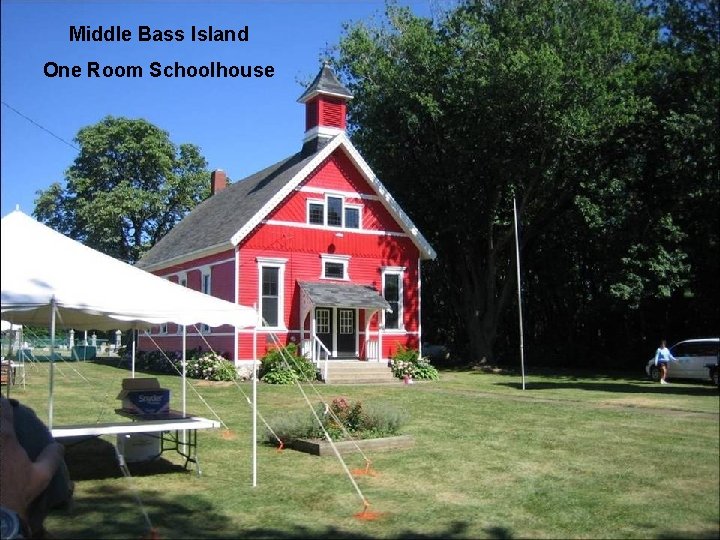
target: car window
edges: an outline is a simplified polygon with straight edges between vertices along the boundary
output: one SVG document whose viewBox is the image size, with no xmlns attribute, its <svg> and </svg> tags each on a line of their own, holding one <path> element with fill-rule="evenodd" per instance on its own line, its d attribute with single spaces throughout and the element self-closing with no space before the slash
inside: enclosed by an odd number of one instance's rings
<svg viewBox="0 0 720 540">
<path fill-rule="evenodd" d="M 711 342 L 693 342 L 691 343 L 680 343 L 673 347 L 672 352 L 673 356 L 678 357 L 716 356 L 718 345 Z"/>
<path fill-rule="evenodd" d="M 671 354 L 676 357 L 682 357 L 689 356 L 690 348 L 691 343 L 680 343 L 671 348 Z"/>
<path fill-rule="evenodd" d="M 701 356 L 716 356 L 718 353 L 718 344 L 714 343 L 698 343 L 697 354 Z"/>
</svg>

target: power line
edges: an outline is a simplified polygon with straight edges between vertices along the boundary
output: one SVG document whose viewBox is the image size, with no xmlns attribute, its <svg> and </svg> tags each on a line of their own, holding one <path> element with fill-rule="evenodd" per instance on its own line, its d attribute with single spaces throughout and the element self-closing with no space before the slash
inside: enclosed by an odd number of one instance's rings
<svg viewBox="0 0 720 540">
<path fill-rule="evenodd" d="M 17 114 L 31 123 L 72 148 L 80 152 L 80 149 L 74 145 L 51 131 L 33 120 L 10 105 L 4 101 L 1 103 Z"/>
</svg>

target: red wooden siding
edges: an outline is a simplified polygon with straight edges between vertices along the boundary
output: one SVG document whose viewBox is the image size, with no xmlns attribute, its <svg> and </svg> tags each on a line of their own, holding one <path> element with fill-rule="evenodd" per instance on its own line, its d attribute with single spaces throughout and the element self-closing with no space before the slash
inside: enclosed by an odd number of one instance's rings
<svg viewBox="0 0 720 540">
<path fill-rule="evenodd" d="M 302 187 L 338 192 L 342 194 L 349 193 L 369 196 L 373 198 L 349 197 L 345 199 L 346 204 L 358 205 L 362 206 L 362 229 L 401 233 L 402 229 L 376 196 L 374 192 L 343 151 L 337 150 L 314 171 L 309 180 L 302 184 Z M 307 223 L 307 200 L 323 200 L 325 196 L 319 193 L 301 191 L 293 194 L 268 216 L 268 219 L 301 223 Z"/>
<path fill-rule="evenodd" d="M 235 302 L 235 293 L 233 283 L 235 276 L 234 261 L 229 261 L 211 267 L 211 290 L 212 296 L 217 297 L 230 302 Z"/>
<path fill-rule="evenodd" d="M 284 319 L 289 333 L 278 335 L 282 344 L 298 339 L 300 327 L 308 328 L 308 321 L 299 321 L 300 292 L 297 281 L 320 281 L 322 277 L 322 254 L 349 255 L 348 273 L 350 282 L 372 286 L 381 294 L 383 266 L 404 267 L 403 298 L 404 329 L 412 334 L 419 330 L 417 276 L 419 252 L 411 239 L 401 235 L 402 229 L 377 198 L 374 191 L 342 150 L 337 150 L 317 168 L 300 187 L 309 187 L 319 191 L 334 191 L 344 195 L 355 192 L 358 196 L 345 198 L 345 203 L 362 205 L 362 231 L 358 232 L 350 229 L 307 227 L 307 199 L 324 200 L 324 195 L 318 192 L 294 191 L 266 219 L 271 222 L 260 226 L 241 243 L 239 251 L 239 303 L 246 305 L 259 305 L 258 290 L 258 257 L 265 258 L 286 259 L 284 275 Z M 417 348 L 417 337 L 400 332 L 383 334 L 383 357 L 390 357 L 400 344 Z M 252 359 L 252 335 L 240 336 L 239 358 Z M 261 330 L 258 340 L 258 358 L 274 345 Z M 358 331 L 364 337 L 365 326 L 364 313 L 361 309 L 358 319 Z M 378 316 L 372 318 L 371 331 L 377 331 Z M 301 226 L 285 225 L 281 223 L 293 223 Z M 373 199 L 363 198 L 359 195 L 367 195 Z M 361 349 L 364 339 L 360 338 Z"/>
<path fill-rule="evenodd" d="M 342 148 L 334 152 L 253 231 L 238 246 L 237 270 L 233 249 L 164 269 L 155 273 L 164 276 L 174 276 L 185 271 L 189 288 L 201 289 L 201 267 L 212 267 L 212 295 L 231 301 L 237 300 L 243 305 L 259 307 L 258 259 L 285 259 L 283 288 L 284 292 L 283 315 L 288 332 L 275 332 L 282 344 L 299 340 L 301 327 L 309 328 L 308 321 L 300 321 L 300 295 L 298 281 L 322 281 L 322 254 L 349 256 L 348 270 L 349 282 L 371 286 L 382 294 L 382 267 L 404 267 L 403 294 L 403 323 L 405 332 L 388 332 L 382 334 L 382 357 L 390 357 L 400 345 L 418 348 L 419 314 L 418 267 L 419 253 L 417 246 L 406 235 Z M 343 196 L 346 204 L 361 206 L 362 221 L 360 230 L 311 226 L 307 224 L 307 200 L 324 200 L 326 191 Z M 253 352 L 253 335 L 251 330 L 241 331 L 236 342 L 233 328 L 222 327 L 205 336 L 215 351 L 229 352 L 232 359 L 237 342 L 237 357 L 242 360 L 259 358 L 274 345 L 268 331 L 260 329 L 256 337 L 257 348 Z M 308 105 L 306 121 L 333 121 L 331 104 L 337 110 L 342 105 L 344 121 L 344 102 L 338 99 L 336 103 L 315 102 L 316 112 Z M 181 338 L 174 328 L 168 328 L 168 335 L 153 336 L 166 350 L 180 350 Z M 365 312 L 361 309 L 358 313 L 358 324 L 360 355 L 364 355 Z M 189 328 L 188 347 L 208 349 L 201 337 Z M 377 332 L 379 318 L 377 314 L 372 317 L 371 332 Z M 141 349 L 155 349 L 141 340 Z"/>
<path fill-rule="evenodd" d="M 235 273 L 234 268 L 234 253 L 232 249 L 177 265 L 172 266 L 153 272 L 175 283 L 179 283 L 179 274 L 186 273 L 187 287 L 199 291 L 202 285 L 202 269 L 209 267 L 211 275 L 211 291 L 213 296 L 234 302 L 235 296 L 233 282 Z M 194 327 L 187 327 L 187 349 L 191 350 L 199 347 L 203 350 L 209 350 L 205 340 L 211 345 L 213 350 L 221 354 L 226 353 L 233 359 L 235 347 L 234 328 L 226 325 L 221 327 L 212 328 L 210 334 L 206 334 L 203 338 Z M 153 329 L 152 338 L 164 351 L 180 351 L 182 347 L 182 335 L 176 325 L 169 324 L 167 334 L 158 334 L 158 329 Z M 158 349 L 149 338 L 141 336 L 139 340 L 139 351 L 150 351 Z"/>
</svg>

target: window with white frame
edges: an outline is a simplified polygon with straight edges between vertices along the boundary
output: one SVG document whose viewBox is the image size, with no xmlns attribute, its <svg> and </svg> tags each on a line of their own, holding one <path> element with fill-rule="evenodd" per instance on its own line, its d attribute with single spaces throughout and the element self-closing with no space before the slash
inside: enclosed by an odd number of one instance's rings
<svg viewBox="0 0 720 540">
<path fill-rule="evenodd" d="M 318 308 L 316 311 L 316 332 L 319 333 L 326 334 L 330 333 L 331 328 L 330 323 L 330 310 L 326 308 Z"/>
<path fill-rule="evenodd" d="M 203 268 L 201 276 L 201 291 L 206 294 L 211 295 L 212 293 L 211 270 L 208 268 Z M 211 330 L 209 326 L 205 324 L 201 324 L 200 329 L 201 333 L 206 334 L 210 333 Z"/>
<path fill-rule="evenodd" d="M 321 225 L 335 228 L 360 229 L 362 205 L 347 204 L 344 197 L 339 195 L 327 195 L 324 200 L 308 199 L 307 208 L 307 223 L 315 225 Z"/>
<path fill-rule="evenodd" d="M 344 228 L 351 229 L 360 229 L 360 215 L 361 207 L 357 206 L 346 205 L 344 211 Z"/>
<path fill-rule="evenodd" d="M 390 306 L 393 312 L 383 312 L 383 323 L 386 330 L 403 330 L 403 279 L 404 268 L 400 267 L 387 267 L 383 269 L 383 296 Z"/>
<path fill-rule="evenodd" d="M 342 210 L 343 204 L 343 197 L 328 196 L 326 199 L 326 225 L 334 227 L 342 227 L 342 222 L 343 214 Z"/>
<path fill-rule="evenodd" d="M 338 328 L 340 334 L 354 334 L 355 330 L 355 323 L 354 312 L 351 310 L 343 309 L 339 311 L 339 330 Z"/>
<path fill-rule="evenodd" d="M 320 225 L 324 225 L 324 202 L 308 201 L 308 223 L 313 224 Z"/>
<path fill-rule="evenodd" d="M 259 274 L 260 279 L 259 284 L 260 312 L 263 318 L 262 325 L 266 327 L 275 328 L 280 328 L 283 326 L 284 314 L 283 310 L 284 300 L 284 271 L 287 259 L 257 258 Z"/>
<path fill-rule="evenodd" d="M 158 333 L 161 334 L 168 334 L 168 324 L 166 323 L 162 324 L 159 327 Z M 170 278 L 168 276 L 166 279 L 170 280 Z"/>
<path fill-rule="evenodd" d="M 182 273 L 178 275 L 178 284 L 184 287 L 187 287 L 187 275 L 186 273 Z M 176 333 L 178 334 L 182 334 L 183 330 L 183 326 L 179 324 L 177 325 L 176 326 Z"/>
<path fill-rule="evenodd" d="M 205 269 L 202 273 L 202 277 L 201 288 L 202 292 L 206 294 L 211 295 L 212 291 L 211 282 L 211 273 L 209 269 Z"/>
<path fill-rule="evenodd" d="M 322 279 L 330 279 L 349 280 L 348 263 L 349 265 L 350 256 L 339 255 L 321 254 L 322 271 L 321 276 Z"/>
</svg>

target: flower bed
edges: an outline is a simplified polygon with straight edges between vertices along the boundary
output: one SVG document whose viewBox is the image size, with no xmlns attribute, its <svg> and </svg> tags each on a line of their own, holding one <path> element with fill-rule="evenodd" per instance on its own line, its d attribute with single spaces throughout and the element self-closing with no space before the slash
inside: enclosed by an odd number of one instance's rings
<svg viewBox="0 0 720 540">
<path fill-rule="evenodd" d="M 405 414 L 388 405 L 371 406 L 358 401 L 353 402 L 343 397 L 333 399 L 330 404 L 318 403 L 314 409 L 316 414 L 303 410 L 284 415 L 269 422 L 272 429 L 266 431 L 264 439 L 267 444 L 277 445 L 277 437 L 287 445 L 292 441 L 324 441 L 326 432 L 334 442 L 349 441 L 351 444 L 356 441 L 391 438 L 398 436 L 401 426 L 406 420 Z M 322 425 L 318 424 L 316 417 L 320 419 Z"/>
</svg>

